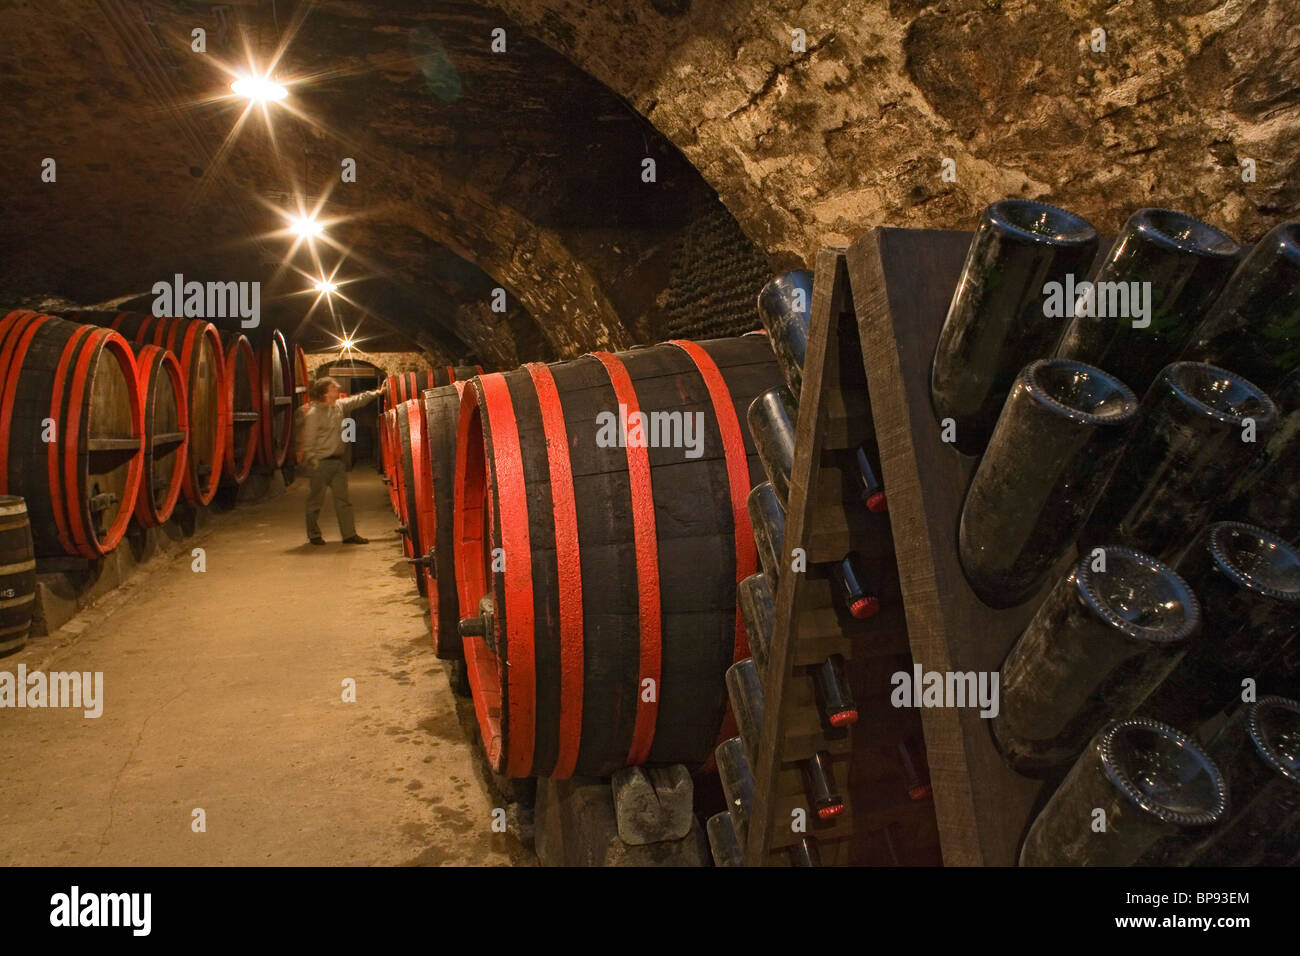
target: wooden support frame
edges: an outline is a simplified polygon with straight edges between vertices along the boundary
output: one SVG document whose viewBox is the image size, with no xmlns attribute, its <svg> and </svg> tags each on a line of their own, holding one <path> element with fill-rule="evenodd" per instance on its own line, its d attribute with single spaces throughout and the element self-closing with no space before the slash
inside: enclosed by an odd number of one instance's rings
<svg viewBox="0 0 1300 956">
<path fill-rule="evenodd" d="M 1040 593 L 1018 607 L 994 611 L 970 590 L 957 560 L 957 533 L 965 492 L 979 459 L 962 455 L 941 440 L 941 428 L 932 409 L 929 386 L 932 357 L 972 237 L 970 232 L 876 228 L 856 241 L 847 252 L 883 474 L 895 530 L 895 546 L 912 656 L 927 671 L 998 671 L 1010 647 L 1031 618 L 1057 575 L 1051 575 Z M 997 753 L 987 723 L 974 708 L 924 708 L 922 716 L 944 862 L 948 865 L 1014 865 L 1024 834 L 1045 794 L 1042 783 L 1014 774 Z M 1061 572 L 1074 558 L 1073 552 L 1062 561 Z"/>
<path fill-rule="evenodd" d="M 888 519 L 872 518 L 853 503 L 852 478 L 844 473 L 835 454 L 871 439 L 873 426 L 844 249 L 825 249 L 817 257 L 792 474 L 786 508 L 785 544 L 788 555 L 802 547 L 810 567 L 806 573 L 782 573 L 775 593 L 775 623 L 764 682 L 766 714 L 754 772 L 756 787 L 745 857 L 747 866 L 785 864 L 785 850 L 806 834 L 792 831 L 792 813 L 801 808 L 808 812 L 807 834 L 817 838 L 823 865 L 939 863 L 938 832 L 930 799 L 910 800 L 895 768 L 898 742 L 921 739 L 920 715 L 889 707 L 889 677 L 896 669 L 912 665 Z M 861 720 L 851 731 L 825 729 L 817 712 L 810 677 L 798 669 L 821 661 L 834 652 L 848 659 Z M 839 560 L 850 550 L 858 551 L 882 601 L 882 611 L 869 621 L 857 621 L 835 606 L 829 581 L 818 564 Z M 830 823 L 818 823 L 803 794 L 800 763 L 820 750 L 832 754 L 838 787 L 846 802 L 845 812 Z"/>
</svg>

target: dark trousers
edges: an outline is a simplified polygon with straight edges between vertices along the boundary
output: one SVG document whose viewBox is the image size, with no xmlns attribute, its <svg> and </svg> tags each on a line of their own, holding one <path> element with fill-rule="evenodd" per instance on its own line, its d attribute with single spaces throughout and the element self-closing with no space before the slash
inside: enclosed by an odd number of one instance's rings
<svg viewBox="0 0 1300 956">
<path fill-rule="evenodd" d="M 311 477 L 309 492 L 306 505 L 306 526 L 308 537 L 322 537 L 318 522 L 318 516 L 323 504 L 325 491 L 328 486 L 332 495 L 341 537 L 345 539 L 354 536 L 356 532 L 348 488 L 346 467 L 342 459 L 331 458 L 320 461 Z"/>
</svg>

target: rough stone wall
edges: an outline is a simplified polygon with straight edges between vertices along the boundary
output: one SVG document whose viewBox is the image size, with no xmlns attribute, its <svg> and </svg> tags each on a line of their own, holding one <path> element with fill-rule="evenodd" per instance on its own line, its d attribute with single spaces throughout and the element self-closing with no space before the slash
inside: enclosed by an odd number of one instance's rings
<svg viewBox="0 0 1300 956">
<path fill-rule="evenodd" d="M 764 256 L 745 235 L 727 211 L 719 205 L 704 214 L 682 233 L 676 242 L 670 284 L 661 297 L 662 320 L 646 328 L 642 335 L 650 341 L 680 337 L 707 338 L 742 334 L 759 326 L 755 299 L 770 275 Z"/>
<path fill-rule="evenodd" d="M 1043 198 L 1083 214 L 1110 233 L 1136 208 L 1158 204 L 1194 213 L 1248 242 L 1300 209 L 1300 6 L 1292 0 L 1134 0 L 1121 4 L 1082 0 L 869 0 L 734 0 L 595 5 L 583 0 L 494 0 L 500 8 L 626 98 L 681 148 L 776 267 L 807 263 L 821 246 L 847 243 L 872 225 L 970 228 L 986 203 L 1007 196 Z M 792 52 L 792 29 L 806 30 L 806 52 Z M 1255 161 L 1256 182 L 1242 182 L 1243 159 Z M 954 160 L 955 182 L 942 179 L 944 157 Z M 1093 30 L 1105 30 L 1105 51 L 1093 51 Z"/>
<path fill-rule="evenodd" d="M 305 357 L 309 378 L 314 380 L 322 367 L 345 361 L 349 358 L 377 366 L 387 375 L 421 370 L 432 365 L 427 357 L 417 352 L 364 352 L 355 350 L 345 357 L 338 352 L 316 353 L 307 353 Z"/>
</svg>

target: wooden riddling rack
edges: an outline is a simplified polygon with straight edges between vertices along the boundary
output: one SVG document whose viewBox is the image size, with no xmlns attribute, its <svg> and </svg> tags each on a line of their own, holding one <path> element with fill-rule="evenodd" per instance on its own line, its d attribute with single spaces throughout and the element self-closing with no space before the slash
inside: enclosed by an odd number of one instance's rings
<svg viewBox="0 0 1300 956">
<path fill-rule="evenodd" d="M 818 253 L 796 433 L 796 449 L 786 505 L 785 554 L 802 547 L 808 559 L 807 573 L 782 573 L 775 594 L 775 621 L 764 684 L 765 716 L 754 774 L 756 787 L 746 850 L 746 865 L 788 865 L 788 849 L 806 835 L 817 839 L 822 865 L 937 865 L 941 860 L 934 800 L 910 798 L 897 745 L 907 740 L 919 761 L 922 753 L 921 715 L 915 710 L 890 706 L 891 677 L 896 671 L 912 672 L 912 656 L 890 521 L 897 523 L 889 468 L 883 476 L 891 514 L 872 515 L 860 504 L 854 475 L 842 467 L 847 454 L 872 437 L 873 425 L 865 368 L 844 250 L 828 249 Z M 860 719 L 854 727 L 835 731 L 822 724 L 808 668 L 835 652 L 844 656 Z M 855 620 L 833 600 L 831 581 L 818 565 L 836 561 L 855 550 L 882 608 L 871 620 Z M 820 750 L 832 754 L 835 780 L 847 806 L 841 815 L 823 823 L 807 805 L 799 764 Z M 793 831 L 794 810 L 806 809 L 806 833 Z"/>
<path fill-rule="evenodd" d="M 933 353 L 972 238 L 971 232 L 874 228 L 846 250 L 885 485 L 888 495 L 911 654 L 926 672 L 995 672 L 1055 581 L 1076 558 L 1072 548 L 1033 598 L 1014 608 L 995 610 L 985 605 L 970 588 L 959 565 L 956 541 L 965 491 L 980 459 L 962 454 L 941 440 L 941 429 L 931 406 L 929 382 Z M 987 722 L 974 707 L 921 709 L 943 859 L 946 865 L 1015 865 L 1024 834 L 1051 791 L 1050 784 L 1016 775 L 997 754 Z"/>
</svg>

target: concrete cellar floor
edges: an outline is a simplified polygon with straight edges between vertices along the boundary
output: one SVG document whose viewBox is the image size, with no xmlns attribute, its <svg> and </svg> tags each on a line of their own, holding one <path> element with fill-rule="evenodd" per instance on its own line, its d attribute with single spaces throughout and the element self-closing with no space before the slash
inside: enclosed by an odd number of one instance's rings
<svg viewBox="0 0 1300 956">
<path fill-rule="evenodd" d="M 206 551 L 206 572 L 195 573 L 190 555 L 156 559 L 131 580 L 56 632 L 1 660 L 0 671 L 101 671 L 104 685 L 102 717 L 85 718 L 81 709 L 0 709 L 0 863 L 7 865 L 506 865 L 532 861 L 510 835 L 491 832 L 493 801 L 465 734 L 466 702 L 458 708 L 431 645 L 426 610 L 402 561 L 384 486 L 367 463 L 349 475 L 359 531 L 370 545 L 342 546 L 328 498 L 320 520 L 329 544 L 322 548 L 306 544 L 302 514 L 307 482 L 301 478 L 279 497 L 234 509 L 192 540 Z M 346 678 L 356 681 L 356 703 L 342 700 Z M 195 808 L 204 810 L 206 831 L 194 832 Z"/>
</svg>

